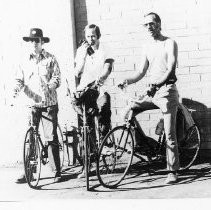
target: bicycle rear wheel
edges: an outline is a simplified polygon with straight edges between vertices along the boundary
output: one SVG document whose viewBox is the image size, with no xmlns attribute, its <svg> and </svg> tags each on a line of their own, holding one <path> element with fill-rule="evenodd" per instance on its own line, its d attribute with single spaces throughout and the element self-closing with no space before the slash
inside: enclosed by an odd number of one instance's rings
<svg viewBox="0 0 211 210">
<path fill-rule="evenodd" d="M 195 124 L 188 129 L 188 130 L 186 135 L 184 139 L 180 141 L 178 145 L 179 153 L 180 166 L 180 170 L 184 170 L 189 168 L 194 162 L 197 157 L 200 147 L 201 140 L 200 135 L 200 133 L 198 128 Z"/>
<path fill-rule="evenodd" d="M 127 127 L 123 126 L 118 126 L 113 129 L 107 134 L 102 143 L 100 147 L 98 156 L 97 161 L 97 175 L 100 182 L 104 187 L 111 188 L 115 188 L 124 178 L 131 164 L 133 156 L 134 143 L 133 136 L 131 132 Z"/>
<path fill-rule="evenodd" d="M 31 126 L 27 132 L 25 137 L 24 146 L 24 151 L 23 155 L 24 163 L 25 176 L 28 184 L 31 188 L 35 188 L 37 186 L 40 179 L 41 167 L 41 160 L 40 147 L 38 137 L 35 133 L 34 129 Z"/>
</svg>

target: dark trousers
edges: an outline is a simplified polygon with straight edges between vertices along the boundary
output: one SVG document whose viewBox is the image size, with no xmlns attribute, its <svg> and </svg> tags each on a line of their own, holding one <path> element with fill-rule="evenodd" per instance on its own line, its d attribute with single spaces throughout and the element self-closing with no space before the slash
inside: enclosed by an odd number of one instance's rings
<svg viewBox="0 0 211 210">
<path fill-rule="evenodd" d="M 101 96 L 99 98 L 99 92 L 96 90 L 91 90 L 87 93 L 85 97 L 81 99 L 75 99 L 72 103 L 75 110 L 78 114 L 79 118 L 79 126 L 83 126 L 83 119 L 82 100 L 84 101 L 86 105 L 87 121 L 88 126 L 89 126 L 94 129 L 94 116 L 97 115 L 98 119 L 101 136 L 102 139 L 108 132 L 110 128 L 111 120 L 111 110 L 110 95 L 106 92 Z M 93 143 L 92 141 L 91 144 Z"/>
<path fill-rule="evenodd" d="M 43 127 L 44 135 L 45 139 L 48 144 L 48 154 L 49 162 L 51 167 L 54 172 L 60 173 L 60 163 L 59 148 L 59 144 L 57 132 L 58 118 L 58 105 L 54 105 L 56 106 L 51 106 L 43 108 L 33 107 L 32 111 L 33 119 L 33 126 L 34 124 L 37 128 L 38 130 L 41 119 Z M 43 115 L 44 117 L 41 116 Z"/>
<path fill-rule="evenodd" d="M 103 138 L 106 134 L 107 134 L 110 128 L 111 122 L 111 109 L 110 96 L 106 91 L 103 96 L 102 96 L 97 99 L 97 103 L 98 111 L 99 111 L 98 118 L 100 129 Z"/>
</svg>

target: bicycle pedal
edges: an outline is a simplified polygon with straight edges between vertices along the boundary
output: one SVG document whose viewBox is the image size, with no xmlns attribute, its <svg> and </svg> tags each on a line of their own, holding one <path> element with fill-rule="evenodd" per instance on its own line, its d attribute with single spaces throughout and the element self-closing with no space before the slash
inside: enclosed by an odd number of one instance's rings
<svg viewBox="0 0 211 210">
<path fill-rule="evenodd" d="M 48 158 L 48 150 L 46 150 L 46 148 L 42 150 L 41 155 L 42 160 L 43 159 Z"/>
<path fill-rule="evenodd" d="M 42 158 L 42 164 L 45 165 L 49 162 L 47 160 L 43 160 Z"/>
</svg>

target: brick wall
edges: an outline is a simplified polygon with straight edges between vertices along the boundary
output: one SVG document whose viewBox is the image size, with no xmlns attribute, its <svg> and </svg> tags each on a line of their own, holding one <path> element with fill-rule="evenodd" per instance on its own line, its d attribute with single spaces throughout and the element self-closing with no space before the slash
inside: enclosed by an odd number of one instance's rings
<svg viewBox="0 0 211 210">
<path fill-rule="evenodd" d="M 115 64 L 114 69 L 110 77 L 109 82 L 111 85 L 110 91 L 112 99 L 112 121 L 114 125 L 121 123 L 119 114 L 126 103 L 119 94 L 118 90 L 114 87 L 120 79 L 135 72 L 138 68 L 139 61 L 141 56 L 141 48 L 146 37 L 141 24 L 142 16 L 148 12 L 153 11 L 160 15 L 162 22 L 162 28 L 163 34 L 172 37 L 177 41 L 179 49 L 179 55 L 177 72 L 178 82 L 178 87 L 180 94 L 180 100 L 186 105 L 194 110 L 193 114 L 196 121 L 200 127 L 203 143 L 202 148 L 211 148 L 211 122 L 211 90 L 211 24 L 210 1 L 208 0 L 113 0 L 75 0 L 75 12 L 77 40 L 83 38 L 83 28 L 88 23 L 94 23 L 100 26 L 102 34 L 101 41 L 105 43 L 110 47 L 115 59 Z M 158 110 L 146 112 L 138 116 L 138 118 L 146 133 L 153 137 L 155 127 L 161 114 Z M 137 94 L 144 86 L 144 82 L 139 82 L 128 89 L 128 94 L 132 96 Z"/>
</svg>

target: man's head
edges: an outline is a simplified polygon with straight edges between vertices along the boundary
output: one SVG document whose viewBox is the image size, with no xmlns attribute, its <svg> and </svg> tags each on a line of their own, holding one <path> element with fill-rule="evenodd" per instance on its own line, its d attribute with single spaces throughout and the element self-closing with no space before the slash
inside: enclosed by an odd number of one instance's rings
<svg viewBox="0 0 211 210">
<path fill-rule="evenodd" d="M 155 13 L 151 12 L 147 14 L 144 17 L 144 24 L 143 24 L 144 26 L 152 37 L 156 38 L 157 37 L 160 35 L 161 27 L 161 21 L 160 17 Z"/>
<path fill-rule="evenodd" d="M 40 53 L 42 50 L 42 45 L 45 43 L 47 43 L 51 40 L 47 37 L 43 37 L 43 33 L 41 29 L 37 28 L 32 28 L 31 30 L 30 28 L 30 33 L 28 37 L 23 37 L 23 39 L 24 41 L 32 43 L 32 47 L 33 47 L 32 51 L 34 51 L 36 53 Z"/>
<path fill-rule="evenodd" d="M 90 45 L 94 45 L 98 44 L 99 40 L 99 39 L 101 36 L 100 30 L 98 26 L 94 24 L 89 24 L 91 25 L 87 25 L 84 30 L 85 32 L 85 37 L 87 41 Z"/>
</svg>

